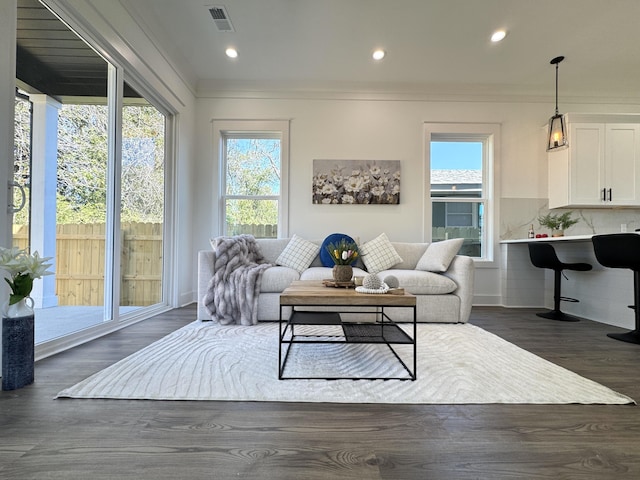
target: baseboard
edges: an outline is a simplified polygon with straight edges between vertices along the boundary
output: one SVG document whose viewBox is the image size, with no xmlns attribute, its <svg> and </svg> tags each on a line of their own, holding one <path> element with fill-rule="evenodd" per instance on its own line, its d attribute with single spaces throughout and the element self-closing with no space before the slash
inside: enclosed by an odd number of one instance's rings
<svg viewBox="0 0 640 480">
<path fill-rule="evenodd" d="M 474 295 L 472 303 L 473 306 L 502 306 L 502 300 L 501 296 L 495 295 Z"/>
<path fill-rule="evenodd" d="M 197 301 L 196 296 L 196 292 L 193 290 L 190 291 L 181 293 L 178 298 L 178 303 L 180 307 L 183 307 L 193 303 Z"/>
</svg>

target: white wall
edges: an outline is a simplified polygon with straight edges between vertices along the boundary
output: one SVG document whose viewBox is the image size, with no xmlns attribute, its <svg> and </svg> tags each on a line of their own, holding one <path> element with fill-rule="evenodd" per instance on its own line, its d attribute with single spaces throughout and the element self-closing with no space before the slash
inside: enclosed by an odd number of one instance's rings
<svg viewBox="0 0 640 480">
<path fill-rule="evenodd" d="M 8 182 L 13 180 L 13 162 L 14 150 L 13 146 L 14 126 L 15 78 L 15 63 L 16 41 L 15 37 L 17 0 L 0 1 L 0 65 L 3 65 L 0 69 L 0 246 L 6 247 L 10 246 L 12 217 L 7 213 L 7 206 L 12 200 L 11 193 L 8 187 Z M 0 289 L 0 298 L 4 298 L 5 294 L 9 289 L 3 280 Z"/>
<path fill-rule="evenodd" d="M 542 105 L 525 106 L 409 101 L 345 100 L 288 100 L 210 99 L 201 98 L 198 102 L 197 124 L 198 132 L 198 180 L 203 188 L 196 188 L 199 193 L 216 172 L 215 157 L 211 140 L 211 119 L 222 118 L 291 118 L 290 175 L 290 232 L 312 237 L 322 237 L 334 230 L 347 230 L 367 240 L 384 230 L 397 241 L 415 241 L 423 239 L 422 210 L 425 187 L 423 130 L 425 122 L 475 122 L 503 124 L 503 137 L 511 138 L 515 132 L 527 127 L 520 119 L 527 121 L 536 131 L 546 119 L 546 109 Z M 311 205 L 312 159 L 377 159 L 400 160 L 402 171 L 400 206 L 331 205 Z M 521 149 L 510 143 L 504 154 L 506 161 L 504 168 L 506 174 L 518 172 L 511 166 L 516 160 L 527 166 L 527 176 L 542 176 L 537 170 L 543 150 L 530 148 Z M 532 196 L 540 196 L 543 186 L 524 181 L 525 191 L 514 190 Z M 207 199 L 201 197 L 200 204 L 211 205 L 215 202 L 215 191 L 210 184 L 206 191 Z M 215 222 L 202 226 L 210 231 L 197 232 L 204 240 L 215 232 Z M 205 214 L 216 214 L 211 208 Z"/>
<path fill-rule="evenodd" d="M 426 239 L 423 223 L 423 200 L 428 191 L 425 187 L 423 126 L 425 122 L 457 122 L 500 123 L 502 132 L 501 160 L 496 172 L 501 197 L 496 205 L 504 213 L 497 218 L 499 239 L 525 237 L 528 226 L 546 206 L 547 190 L 547 173 L 543 126 L 553 112 L 553 102 L 519 103 L 434 101 L 397 99 L 265 98 L 228 98 L 212 96 L 198 99 L 196 124 L 197 134 L 197 155 L 194 217 L 200 220 L 194 223 L 195 250 L 209 248 L 208 239 L 218 234 L 216 212 L 217 160 L 212 141 L 211 119 L 291 119 L 290 146 L 290 202 L 289 235 L 296 233 L 307 238 L 321 239 L 331 232 L 341 231 L 366 241 L 384 231 L 394 241 L 421 241 Z M 311 201 L 312 163 L 314 159 L 381 159 L 400 160 L 402 172 L 400 206 L 360 205 L 313 205 Z M 501 304 L 499 261 L 499 251 L 496 247 L 496 263 L 489 265 L 478 264 L 475 293 L 475 304 Z M 640 112 L 639 106 L 573 104 L 569 106 L 571 111 L 590 112 Z M 600 211 L 596 216 L 607 214 Z"/>
</svg>

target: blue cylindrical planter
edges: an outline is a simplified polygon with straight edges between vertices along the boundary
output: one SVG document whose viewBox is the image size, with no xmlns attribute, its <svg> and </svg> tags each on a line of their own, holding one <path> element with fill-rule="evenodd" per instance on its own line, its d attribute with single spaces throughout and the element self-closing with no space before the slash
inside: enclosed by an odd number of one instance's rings
<svg viewBox="0 0 640 480">
<path fill-rule="evenodd" d="M 19 389 L 34 382 L 34 315 L 2 319 L 2 390 L 12 390 Z"/>
</svg>

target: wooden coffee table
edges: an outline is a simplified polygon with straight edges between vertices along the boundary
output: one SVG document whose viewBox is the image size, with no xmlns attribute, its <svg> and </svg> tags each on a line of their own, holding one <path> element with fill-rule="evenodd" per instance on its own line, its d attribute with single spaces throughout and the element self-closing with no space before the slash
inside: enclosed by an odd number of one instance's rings
<svg viewBox="0 0 640 480">
<path fill-rule="evenodd" d="M 279 337 L 279 379 L 310 379 L 319 378 L 331 380 L 342 379 L 382 379 L 415 380 L 417 363 L 416 332 L 416 297 L 411 294 L 361 294 L 350 288 L 327 287 L 320 281 L 295 281 L 280 294 Z M 285 375 L 285 369 L 293 344 L 318 344 L 321 343 L 360 344 L 386 344 L 402 367 L 407 376 L 381 377 L 369 376 L 357 377 L 332 376 L 314 377 L 291 377 Z M 340 314 L 347 313 L 346 307 L 377 307 L 375 312 L 369 312 L 373 317 L 371 322 L 357 322 L 343 321 Z M 408 323 L 409 328 L 403 329 L 385 313 L 385 307 L 404 307 L 413 309 L 413 321 Z M 409 363 L 404 360 L 393 345 L 408 345 L 412 347 L 412 358 Z M 298 326 L 314 326 L 315 333 L 311 335 L 302 331 Z M 287 318 L 283 318 L 284 307 L 291 307 L 291 315 Z M 309 311 L 309 307 L 330 307 L 319 311 Z M 352 308 L 348 313 L 354 313 Z"/>
</svg>

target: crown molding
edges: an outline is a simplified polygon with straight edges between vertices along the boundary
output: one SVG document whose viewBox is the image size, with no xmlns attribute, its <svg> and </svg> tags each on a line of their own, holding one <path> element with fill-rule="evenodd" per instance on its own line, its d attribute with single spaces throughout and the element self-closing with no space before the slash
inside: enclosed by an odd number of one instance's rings
<svg viewBox="0 0 640 480">
<path fill-rule="evenodd" d="M 515 103 L 554 104 L 555 98 L 552 94 L 520 91 L 516 88 L 498 89 L 494 87 L 478 86 L 459 86 L 457 91 L 449 86 L 417 85 L 413 84 L 376 86 L 366 85 L 308 85 L 289 83 L 253 83 L 206 81 L 199 81 L 196 91 L 196 98 L 223 99 L 311 100 L 392 101 L 400 101 L 484 103 Z M 600 93 L 596 94 L 583 93 L 563 96 L 562 101 L 565 111 L 568 104 L 610 104 L 640 107 L 640 93 L 622 97 L 618 91 L 618 95 Z"/>
</svg>

